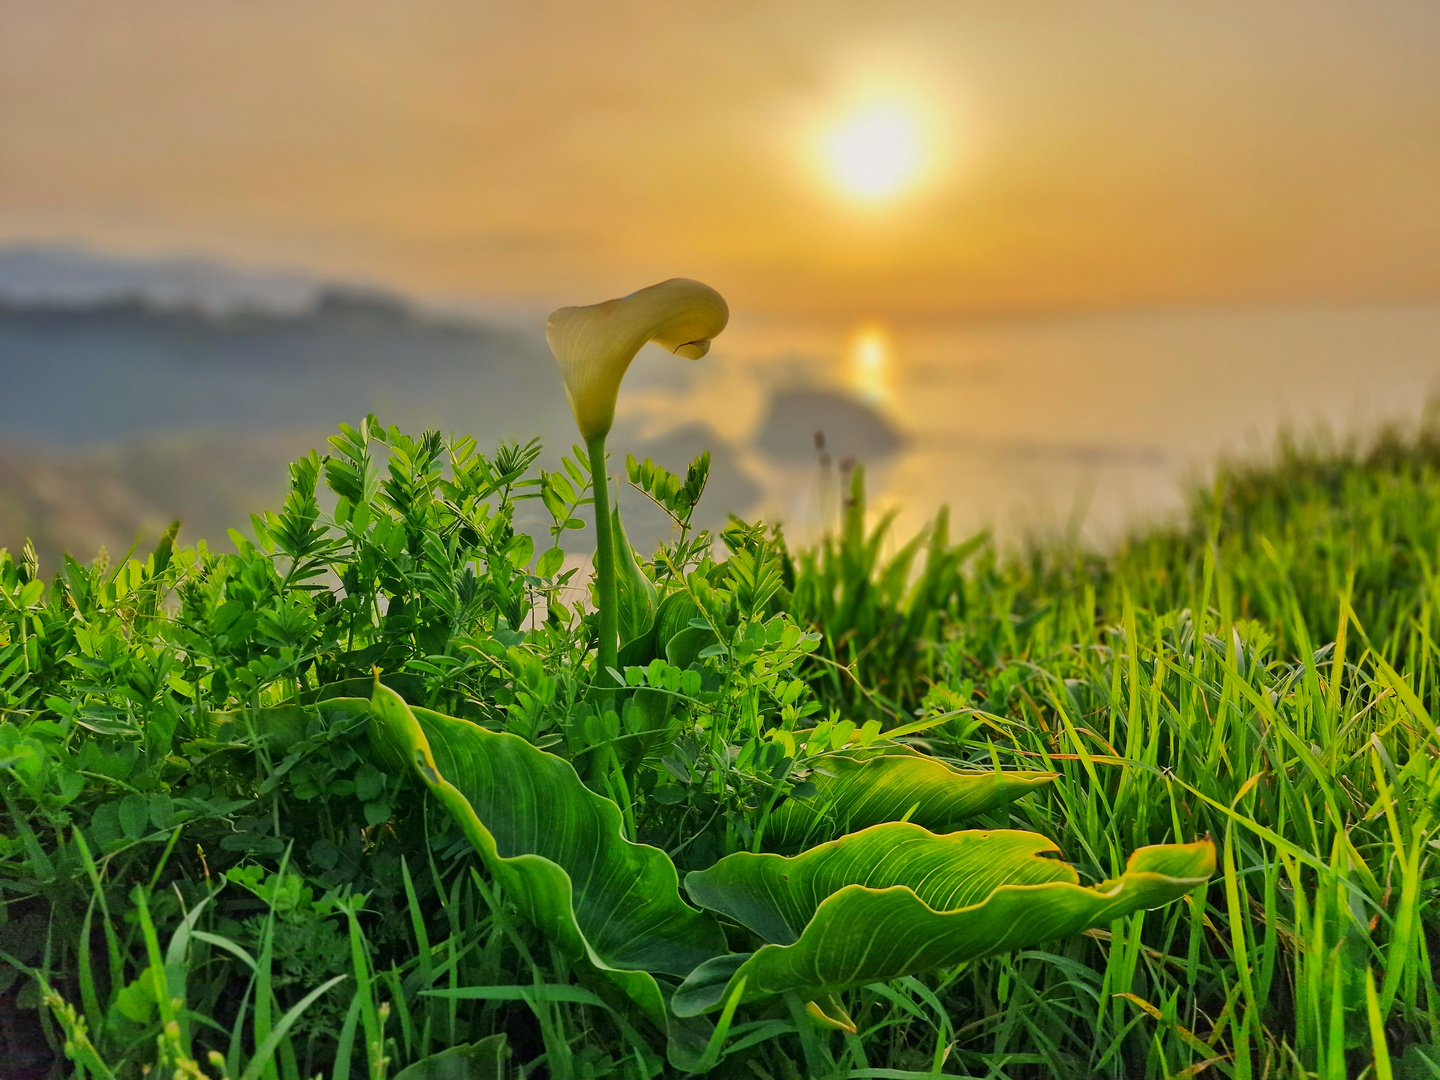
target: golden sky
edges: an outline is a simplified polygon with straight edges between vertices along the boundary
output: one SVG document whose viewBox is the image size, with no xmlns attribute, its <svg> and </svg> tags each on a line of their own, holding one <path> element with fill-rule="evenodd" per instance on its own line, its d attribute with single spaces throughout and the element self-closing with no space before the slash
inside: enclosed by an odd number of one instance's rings
<svg viewBox="0 0 1440 1080">
<path fill-rule="evenodd" d="M 919 317 L 1190 304 L 1440 300 L 1440 5 L 1430 0 L 1154 0 L 1150 3 L 680 0 L 498 3 L 460 0 L 9 0 L 0 5 L 0 241 L 64 239 L 123 253 L 195 253 L 373 279 L 424 294 L 523 303 L 597 300 L 676 273 L 702 278 L 753 313 Z M 917 172 L 893 198 L 867 203 L 845 194 L 825 148 L 847 119 L 878 107 L 900 111 L 912 126 Z"/>
</svg>

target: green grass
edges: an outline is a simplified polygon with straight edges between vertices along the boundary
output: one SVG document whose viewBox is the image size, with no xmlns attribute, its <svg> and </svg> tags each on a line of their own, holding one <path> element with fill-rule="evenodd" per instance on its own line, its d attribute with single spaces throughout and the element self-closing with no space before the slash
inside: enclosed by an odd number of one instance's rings
<svg viewBox="0 0 1440 1080">
<path fill-rule="evenodd" d="M 1120 853 L 1145 844 L 1204 832 L 1222 840 L 1224 875 L 1201 904 L 1134 918 L 1066 958 L 1083 964 L 1066 979 L 1061 957 L 1032 957 L 973 986 L 971 1002 L 1028 1000 L 1034 1009 L 997 1010 L 972 1045 L 994 1056 L 1017 1041 L 1058 1075 L 1140 1075 L 1164 1075 L 1218 1056 L 1214 1068 L 1240 1076 L 1285 1074 L 1297 1068 L 1326 1077 L 1354 1075 L 1369 1043 L 1364 986 L 1368 972 L 1380 982 L 1379 1006 L 1399 1042 L 1436 1040 L 1434 981 L 1425 928 L 1433 933 L 1436 878 L 1429 862 L 1440 773 L 1434 761 L 1436 731 L 1425 702 L 1434 702 L 1433 668 L 1425 661 L 1407 679 L 1385 657 L 1408 650 L 1405 639 L 1431 640 L 1430 604 L 1421 600 L 1419 617 L 1375 641 L 1337 593 L 1333 646 L 1319 649 L 1299 614 L 1270 623 L 1235 617 L 1245 596 L 1227 562 L 1207 557 L 1184 607 L 1158 610 L 1129 603 L 1123 570 L 1112 584 L 1115 608 L 1101 609 L 1088 582 L 1018 625 L 1004 593 L 986 616 L 945 648 L 948 671 L 976 679 L 997 717 L 984 751 L 1005 762 L 1044 763 L 1065 774 L 1050 792 L 1021 804 L 1029 823 L 1099 874 L 1115 873 Z M 1296 643 L 1299 655 L 1276 654 L 1277 637 Z M 1135 577 L 1137 593 L 1153 577 Z"/>
<path fill-rule="evenodd" d="M 893 594 L 890 609 L 868 617 L 883 660 L 866 665 L 867 638 L 844 643 L 865 687 L 933 678 L 932 709 L 974 709 L 929 739 L 931 750 L 957 759 L 1060 771 L 1060 782 L 1014 807 L 1023 824 L 1056 839 L 1069 858 L 1099 877 L 1118 873 L 1125 853 L 1143 845 L 1207 834 L 1223 842 L 1223 878 L 1189 905 L 1148 913 L 1049 952 L 985 962 L 961 974 L 939 1000 L 960 1031 L 952 1056 L 977 1076 L 1170 1076 L 1191 1068 L 1238 1076 L 1440 1075 L 1440 1002 L 1435 995 L 1437 798 L 1437 559 L 1440 555 L 1440 456 L 1433 416 L 1416 431 L 1387 430 L 1369 444 L 1284 440 L 1269 463 L 1223 463 L 1212 486 L 1194 491 L 1188 516 L 1176 526 L 1137 532 L 1108 556 L 1045 543 L 1010 556 L 985 544 L 971 558 L 954 591 L 910 599 L 878 569 L 862 575 L 841 564 L 880 548 L 873 534 L 809 560 L 810 587 L 839 611 L 852 593 Z M 905 653 L 907 627 L 946 601 L 953 613 L 939 644 L 920 638 Z"/>
<path fill-rule="evenodd" d="M 528 460 L 485 471 L 463 456 L 443 499 L 418 498 L 416 476 L 440 478 L 439 447 L 391 437 L 387 510 L 410 534 L 341 525 L 351 560 L 379 584 L 354 586 L 340 618 L 300 589 L 336 558 L 307 502 L 305 468 L 284 514 L 267 523 L 277 556 L 165 550 L 130 569 L 69 567 L 43 598 L 16 561 L 4 563 L 0 669 L 6 785 L 0 948 L 45 980 L 47 1008 L 30 1013 L 80 1076 L 138 1076 L 144 1064 L 181 1076 L 390 1078 L 429 1053 L 505 1033 L 510 1072 L 560 1077 L 655 1076 L 667 1070 L 652 1032 L 523 923 L 474 863 L 464 839 L 398 779 L 367 774 L 344 725 L 268 739 L 246 726 L 253 713 L 381 666 L 406 675 L 418 699 L 572 756 L 594 787 L 617 798 L 629 828 L 693 870 L 747 843 L 772 784 L 750 747 L 755 731 L 802 723 L 806 702 L 837 719 L 938 720 L 908 741 L 958 763 L 1057 771 L 1058 781 L 978 823 L 1043 832 L 1092 883 L 1118 874 L 1134 848 L 1210 835 L 1220 849 L 1220 875 L 1184 900 L 1042 948 L 844 993 L 854 1035 L 810 1024 L 801 1003 L 734 1011 L 715 1048 L 716 1076 L 1243 1077 L 1440 1076 L 1440 999 L 1436 995 L 1440 828 L 1440 425 L 1433 419 L 1356 444 L 1285 441 L 1270 462 L 1224 463 L 1176 525 L 1136 532 L 1109 554 L 1045 544 L 1006 553 L 982 537 L 955 545 L 940 526 L 893 558 L 858 498 L 841 534 L 820 550 L 792 555 L 756 529 L 726 537 L 752 563 L 728 610 L 743 625 L 783 616 L 819 633 L 806 649 L 765 644 L 648 753 L 595 766 L 592 745 L 630 745 L 582 706 L 586 627 L 560 577 L 515 577 L 522 552 L 500 521 Z M 471 1075 L 497 1075 L 493 1043 L 476 1051 Z M 663 584 L 675 571 L 664 559 L 645 569 Z M 38 1005 L 22 974 L 7 991 Z M 691 573 L 734 583 L 700 560 Z M 697 610 L 719 612 L 701 581 Z M 481 492 L 500 506 L 476 520 Z"/>
</svg>

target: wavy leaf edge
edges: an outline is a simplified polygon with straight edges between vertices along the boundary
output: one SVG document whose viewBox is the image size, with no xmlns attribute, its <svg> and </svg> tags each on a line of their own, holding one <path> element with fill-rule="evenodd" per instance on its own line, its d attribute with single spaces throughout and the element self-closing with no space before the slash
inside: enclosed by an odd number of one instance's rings
<svg viewBox="0 0 1440 1080">
<path fill-rule="evenodd" d="M 574 906 L 574 882 L 564 867 L 536 853 L 501 855 L 493 836 L 462 791 L 440 772 L 417 713 L 442 722 L 465 725 L 491 738 L 517 740 L 530 751 L 563 764 L 573 774 L 573 766 L 554 755 L 546 755 L 515 735 L 490 731 L 463 719 L 412 706 L 377 679 L 373 699 L 334 699 L 331 704 L 366 708 L 391 745 L 376 747 L 388 759 L 403 758 L 450 813 L 493 874 L 521 873 L 527 864 L 564 877 L 569 918 L 561 926 L 539 928 L 547 934 L 554 933 L 560 945 L 576 959 L 583 959 L 614 983 L 657 1025 L 677 1036 L 666 994 L 650 970 L 615 966 L 597 952 L 579 925 Z M 674 874 L 676 900 L 699 918 L 711 919 L 710 915 L 687 906 L 680 894 L 678 873 L 664 852 L 649 845 L 637 844 L 622 835 L 620 809 L 612 802 L 588 790 L 574 773 L 576 783 L 594 801 L 602 818 L 624 845 L 658 854 Z M 716 923 L 717 951 L 723 951 L 723 935 Z"/>
<path fill-rule="evenodd" d="M 672 1008 L 680 1016 L 698 1015 L 718 1007 L 742 977 L 748 982 L 742 1000 L 751 1001 L 796 989 L 809 997 L 833 993 L 879 979 L 792 985 L 766 984 L 764 969 L 784 965 L 786 960 L 818 950 L 829 918 L 859 904 L 909 908 L 915 917 L 956 921 L 975 917 L 1029 895 L 1079 896 L 1098 907 L 1096 917 L 1064 934 L 1042 935 L 1036 941 L 1076 933 L 1132 912 L 1165 906 L 1211 879 L 1215 869 L 1215 844 L 1207 838 L 1192 843 L 1151 845 L 1136 849 L 1128 858 L 1120 876 L 1088 886 L 1080 884 L 1078 872 L 1067 862 L 1046 859 L 1072 880 L 998 885 L 977 903 L 936 910 L 907 885 L 873 887 L 855 883 L 844 885 L 820 902 L 796 940 L 790 944 L 766 943 L 750 954 L 731 954 L 706 961 L 692 971 L 673 997 Z M 963 834 L 992 837 L 1001 832 L 1033 840 L 1032 856 L 1040 858 L 1061 852 L 1057 844 L 1041 835 L 1018 830 L 968 830 L 940 835 L 902 821 L 876 825 L 794 856 L 738 852 L 707 870 L 688 873 L 685 886 L 695 902 L 716 911 L 721 909 L 702 901 L 691 888 L 691 879 L 702 880 L 728 860 L 773 860 L 793 865 L 854 837 L 884 829 L 943 841 Z M 1026 943 L 1011 943 L 1002 937 L 994 944 L 958 958 L 898 970 L 887 977 L 897 977 L 1009 951 Z M 1122 910 L 1109 910 L 1129 892 L 1143 895 L 1152 889 L 1162 895 L 1154 903 L 1139 902 Z M 1190 869 L 1192 873 L 1179 875 L 1146 868 L 1161 863 L 1172 869 Z"/>
<path fill-rule="evenodd" d="M 1030 770 L 966 769 L 952 762 L 899 743 L 888 742 L 867 747 L 846 747 L 819 755 L 806 765 L 822 770 L 829 764 L 843 767 L 834 775 L 813 780 L 819 789 L 814 797 L 788 800 L 775 810 L 766 826 L 765 843 L 767 850 L 780 853 L 806 843 L 821 844 L 881 824 L 909 819 L 932 830 L 951 828 L 970 818 L 1008 804 L 1053 782 L 1059 774 L 1052 771 Z M 901 773 L 917 769 L 921 775 L 909 778 L 908 790 L 919 797 L 904 811 L 896 805 L 880 811 L 879 819 L 862 813 L 870 803 L 883 800 L 883 796 L 862 792 L 871 773 L 883 781 L 887 772 Z M 827 824 L 841 830 L 833 835 L 823 835 Z M 961 790 L 945 792 L 943 786 L 954 782 Z M 925 801 L 951 804 L 924 809 Z M 842 804 L 838 818 L 829 810 L 835 804 Z M 968 799 L 970 804 L 959 808 L 952 804 Z"/>
</svg>

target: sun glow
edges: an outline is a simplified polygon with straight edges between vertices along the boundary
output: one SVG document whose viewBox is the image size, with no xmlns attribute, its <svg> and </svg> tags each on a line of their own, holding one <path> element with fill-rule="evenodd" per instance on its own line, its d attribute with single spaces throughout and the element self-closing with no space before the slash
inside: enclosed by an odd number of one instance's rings
<svg viewBox="0 0 1440 1080">
<path fill-rule="evenodd" d="M 894 352 L 890 336 L 884 324 L 872 321 L 860 324 L 853 332 L 849 345 L 849 379 L 851 386 L 858 396 L 871 405 L 884 406 L 890 402 Z"/>
<path fill-rule="evenodd" d="M 877 202 L 894 197 L 913 184 L 920 172 L 923 162 L 921 126 L 913 112 L 899 104 L 884 103 L 864 106 L 846 117 L 826 133 L 823 145 L 824 157 L 833 179 L 847 194 L 864 201 Z"/>
</svg>

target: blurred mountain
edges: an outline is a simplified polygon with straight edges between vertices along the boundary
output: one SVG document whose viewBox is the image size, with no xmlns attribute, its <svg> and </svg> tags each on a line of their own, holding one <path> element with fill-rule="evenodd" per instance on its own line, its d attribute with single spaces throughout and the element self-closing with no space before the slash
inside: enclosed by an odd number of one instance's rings
<svg viewBox="0 0 1440 1080">
<path fill-rule="evenodd" d="M 420 315 L 399 299 L 377 294 L 320 290 L 311 306 L 293 313 L 250 311 L 215 314 L 199 308 L 163 308 L 133 297 L 78 304 L 0 302 L 0 434 L 55 445 L 77 445 L 183 431 L 245 430 L 324 426 L 374 410 L 389 422 L 517 435 L 546 425 L 565 409 L 557 371 L 543 344 L 481 325 Z"/>
<path fill-rule="evenodd" d="M 204 538 L 224 548 L 226 527 L 247 527 L 250 512 L 280 504 L 289 460 L 325 443 L 340 421 L 355 423 L 368 412 L 403 428 L 474 434 L 483 449 L 505 439 L 543 438 L 548 468 L 577 439 L 556 366 L 538 329 L 531 335 L 420 307 L 400 296 L 365 288 L 246 273 L 216 264 L 178 260 L 130 264 L 61 249 L 0 249 L 0 546 L 16 550 L 30 536 L 47 567 L 62 549 L 87 559 L 103 544 L 117 555 L 138 538 L 153 539 L 170 519 L 182 519 L 182 539 Z M 617 430 L 615 444 L 680 471 L 703 448 L 715 457 L 711 493 L 701 509 L 723 523 L 726 511 L 747 509 L 758 489 L 739 463 L 738 453 L 710 429 L 688 428 L 647 441 Z M 666 530 L 659 520 L 637 522 L 630 535 L 642 547 Z"/>
<path fill-rule="evenodd" d="M 18 245 L 0 248 L 0 300 L 22 305 L 55 305 L 68 306 L 134 299 L 155 307 L 191 307 L 218 314 L 240 310 L 294 312 L 311 305 L 323 284 L 312 278 L 292 272 L 243 270 L 205 258 L 118 258 L 64 245 Z"/>
</svg>

